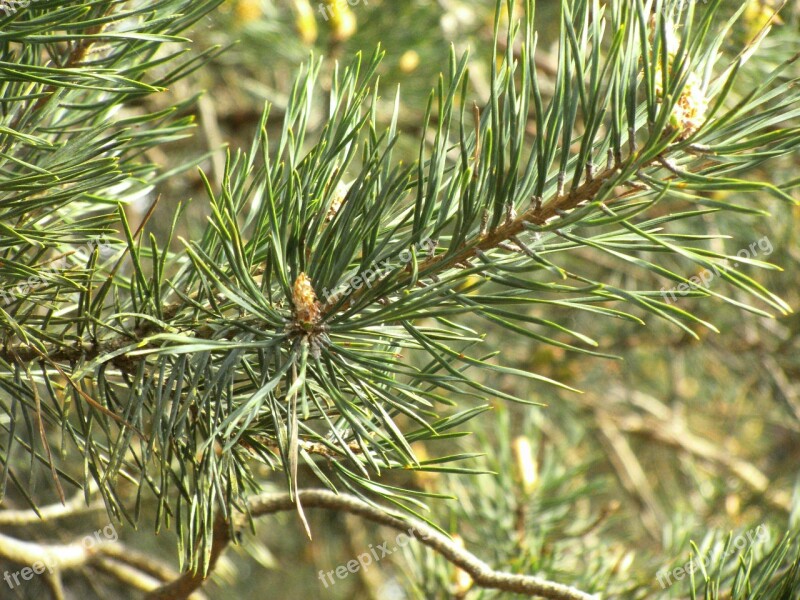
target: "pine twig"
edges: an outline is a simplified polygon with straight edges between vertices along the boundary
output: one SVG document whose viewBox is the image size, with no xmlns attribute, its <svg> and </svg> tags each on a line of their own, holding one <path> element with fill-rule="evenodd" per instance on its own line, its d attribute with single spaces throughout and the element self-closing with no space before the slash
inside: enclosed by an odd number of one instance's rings
<svg viewBox="0 0 800 600">
<path fill-rule="evenodd" d="M 495 570 L 467 550 L 458 547 L 451 539 L 419 520 L 401 517 L 387 509 L 368 504 L 355 496 L 317 489 L 299 491 L 298 498 L 305 508 L 325 508 L 353 514 L 382 525 L 406 532 L 411 528 L 411 534 L 418 540 L 470 575 L 476 586 L 553 600 L 596 600 L 597 597 L 570 586 L 546 580 L 537 576 L 513 574 Z M 207 576 L 199 573 L 186 572 L 177 580 L 147 595 L 145 600 L 183 600 L 203 583 Z M 265 493 L 248 499 L 248 512 L 253 518 L 295 509 L 295 500 L 287 493 Z M 209 571 L 231 539 L 229 525 L 218 518 L 215 528 Z"/>
<path fill-rule="evenodd" d="M 46 579 L 51 590 L 51 596 L 57 599 L 64 597 L 60 577 L 61 573 L 66 570 L 74 570 L 89 566 L 98 568 L 110 574 L 118 581 L 143 590 L 160 589 L 163 580 L 176 577 L 176 573 L 143 554 L 132 550 L 117 542 L 98 540 L 97 544 L 88 547 L 78 540 L 68 544 L 44 544 L 22 540 L 0 533 L 0 557 L 16 564 L 29 565 L 44 564 L 47 570 L 42 574 Z M 182 596 L 188 600 L 203 600 L 204 596 L 193 589 L 189 594 Z"/>
</svg>

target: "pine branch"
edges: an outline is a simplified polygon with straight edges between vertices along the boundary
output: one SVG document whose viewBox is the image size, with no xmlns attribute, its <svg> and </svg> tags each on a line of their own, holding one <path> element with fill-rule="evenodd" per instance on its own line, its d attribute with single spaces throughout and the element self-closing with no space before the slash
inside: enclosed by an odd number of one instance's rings
<svg viewBox="0 0 800 600">
<path fill-rule="evenodd" d="M 230 514 L 262 485 L 253 464 L 284 472 L 289 490 L 297 490 L 301 464 L 329 488 L 366 489 L 407 509 L 423 504 L 416 490 L 392 489 L 379 479 L 387 469 L 475 471 L 449 463 L 475 458 L 465 454 L 421 461 L 411 444 L 460 434 L 453 429 L 484 411 L 487 397 L 532 403 L 485 380 L 517 377 L 573 389 L 565 383 L 473 353 L 485 336 L 466 316 L 562 349 L 600 357 L 595 340 L 548 317 L 545 309 L 580 311 L 641 324 L 640 312 L 664 318 L 690 335 L 712 325 L 649 287 L 665 279 L 686 285 L 690 280 L 663 257 L 711 270 L 733 257 L 709 245 L 707 232 L 687 233 L 675 226 L 722 210 L 764 214 L 717 198 L 716 191 L 765 192 L 788 203 L 797 182 L 758 181 L 747 174 L 800 148 L 800 131 L 793 123 L 797 93 L 789 61 L 768 71 L 757 86 L 736 99 L 735 78 L 744 63 L 717 66 L 731 21 L 716 27 L 718 5 L 678 7 L 678 2 L 563 2 L 553 94 L 544 97 L 538 80 L 532 0 L 528 0 L 522 30 L 509 18 L 504 58 L 493 54 L 486 107 L 466 119 L 469 58 L 451 53 L 447 71 L 429 100 L 417 162 L 397 161 L 399 98 L 385 132 L 379 130 L 380 96 L 376 81 L 381 51 L 335 72 L 322 115 L 313 95 L 320 62 L 301 70 L 286 103 L 281 137 L 270 140 L 267 109 L 249 151 L 228 154 L 218 187 L 202 176 L 209 200 L 208 226 L 201 236 L 178 237 L 180 208 L 164 241 L 139 235 L 120 206 L 151 189 L 155 169 L 138 161 L 140 153 L 173 139 L 191 125 L 190 119 L 166 120 L 192 103 L 190 98 L 155 114 L 142 114 L 141 96 L 160 90 L 199 64 L 211 51 L 163 73 L 161 46 L 218 2 L 171 0 L 135 8 L 123 30 L 71 41 L 76 62 L 67 71 L 49 63 L 39 44 L 57 49 L 61 29 L 74 20 L 57 1 L 42 0 L 42 22 L 17 19 L 6 35 L 21 46 L 19 76 L 7 89 L 9 112 L 35 109 L 42 118 L 31 131 L 0 131 L 12 153 L 0 157 L 0 210 L 3 300 L 0 310 L 4 452 L 31 455 L 31 473 L 40 464 L 49 467 L 56 489 L 67 474 L 56 468 L 47 433 L 61 430 L 63 453 L 86 459 L 80 476 L 95 479 L 110 511 L 130 519 L 117 483 L 123 477 L 159 500 L 157 526 L 176 523 L 191 574 L 179 589 L 197 587 L 229 538 L 213 511 Z M 788 304 L 736 269 L 722 269 L 719 278 L 778 312 L 789 312 Z M 64 247 L 117 228 L 124 257 L 104 261 L 98 248 L 73 254 Z M 108 35 L 110 55 L 96 61 L 83 60 L 81 47 Z M 698 289 L 692 295 L 714 297 L 765 316 L 770 314 L 717 290 Z M 635 289 L 620 274 L 632 266 L 646 272 Z M 4 475 L 27 497 L 29 492 L 6 461 Z M 372 285 L 354 286 L 377 263 L 383 265 Z M 43 268 L 54 256 L 69 256 L 66 267 L 50 272 Z M 591 256 L 608 257 L 611 269 L 599 277 Z M 59 97 L 58 111 L 42 110 L 44 98 Z M 328 300 L 328 291 L 347 284 L 342 300 Z M 108 118 L 119 107 L 132 110 L 116 123 Z M 668 31 L 673 28 L 686 37 L 671 46 Z M 29 436 L 22 423 L 37 423 L 39 436 Z M 475 376 L 473 369 L 492 370 L 499 378 Z M 485 582 L 497 575 L 472 565 Z M 427 235 L 429 255 L 416 255 Z"/>
<path fill-rule="evenodd" d="M 174 580 L 158 588 L 151 591 L 145 596 L 144 600 L 186 600 L 205 583 L 220 557 L 231 540 L 231 526 L 221 513 L 215 519 L 209 556 L 205 570 L 189 570 Z M 296 508 L 294 501 L 290 499 L 290 505 L 286 510 Z"/>
<path fill-rule="evenodd" d="M 411 530 L 413 537 L 470 575 L 476 586 L 553 600 L 594 600 L 598 598 L 569 586 L 545 580 L 535 576 L 514 574 L 497 571 L 446 536 L 422 521 L 401 517 L 386 507 L 377 507 L 349 494 L 338 494 L 325 490 L 303 490 L 298 492 L 298 499 L 304 508 L 323 508 L 353 514 L 382 525 L 404 532 Z M 254 518 L 296 509 L 296 500 L 288 493 L 267 493 L 248 498 L 248 513 Z M 183 600 L 201 585 L 206 577 L 192 572 L 186 572 L 177 580 L 149 594 L 146 600 Z M 211 567 L 230 541 L 229 525 L 218 517 L 216 524 L 210 563 Z"/>
<path fill-rule="evenodd" d="M 604 186 L 608 185 L 620 171 L 627 170 L 622 164 L 617 164 L 590 178 L 580 186 L 566 193 L 559 193 L 548 202 L 532 201 L 530 209 L 515 218 L 511 219 L 487 233 L 481 232 L 474 238 L 467 241 L 459 248 L 450 248 L 446 253 L 426 259 L 418 265 L 420 276 L 435 279 L 445 271 L 458 265 L 465 264 L 479 255 L 501 247 L 516 236 L 528 230 L 533 225 L 545 226 L 555 219 L 560 218 L 562 214 L 592 200 Z M 345 308 L 357 302 L 359 298 L 368 288 L 362 287 L 348 298 Z M 338 303 L 329 301 L 323 308 L 327 313 Z M 650 163 L 639 165 L 639 169 L 647 167 Z"/>
<path fill-rule="evenodd" d="M 56 67 L 67 71 L 80 66 L 89 50 L 96 41 L 95 35 L 101 31 L 105 24 L 102 21 L 86 29 L 86 35 L 92 37 L 87 37 L 80 39 L 72 46 L 65 65 Z M 17 130 L 22 123 L 23 119 L 33 117 L 42 109 L 43 109 L 52 98 L 53 94 L 59 90 L 58 86 L 52 84 L 47 86 L 40 92 L 41 96 L 30 106 L 30 110 L 26 111 L 20 111 L 9 126 L 10 130 Z M 106 10 L 108 15 L 115 7 L 112 2 Z"/>
<path fill-rule="evenodd" d="M 71 517 L 78 513 L 88 512 L 105 509 L 102 502 L 94 502 L 88 505 L 86 503 L 86 494 L 81 490 L 65 503 L 59 503 L 27 510 L 22 509 L 18 510 L 8 509 L 0 510 L 0 526 L 14 526 L 31 525 L 42 522 Z"/>
<path fill-rule="evenodd" d="M 146 591 L 161 587 L 165 580 L 174 579 L 178 575 L 149 556 L 133 550 L 118 542 L 113 542 L 103 539 L 93 539 L 94 544 L 86 545 L 81 539 L 68 544 L 44 544 L 20 540 L 4 534 L 0 534 L 0 557 L 13 563 L 29 566 L 42 564 L 47 571 L 45 575 L 53 579 L 56 589 L 60 589 L 60 578 L 63 571 L 81 569 L 87 567 L 96 567 L 108 573 L 120 583 Z M 203 600 L 204 594 L 192 593 L 183 597 L 190 600 Z M 54 590 L 54 594 L 58 597 L 59 592 Z"/>
<path fill-rule="evenodd" d="M 535 203 L 523 214 L 486 234 L 482 234 L 463 245 L 462 249 L 449 250 L 447 254 L 429 258 L 419 265 L 419 271 L 426 277 L 434 280 L 445 271 L 459 264 L 466 263 L 480 254 L 496 249 L 523 232 L 532 224 L 543 226 L 549 224 L 563 213 L 591 201 L 600 190 L 614 181 L 614 176 L 627 168 L 621 164 L 609 168 L 595 176 L 574 190 L 557 196 L 545 204 Z M 114 355 L 123 348 L 131 346 L 138 350 L 154 346 L 142 344 L 148 337 L 163 329 L 157 324 L 147 320 L 138 326 L 128 335 L 96 342 L 87 341 L 47 350 L 47 357 L 54 361 L 64 361 L 91 360 L 101 356 Z M 0 358 L 10 363 L 26 364 L 41 357 L 40 352 L 20 344 L 0 349 Z M 182 302 L 174 302 L 162 308 L 163 320 L 167 325 L 186 304 Z M 192 332 L 197 339 L 211 339 L 216 332 L 207 326 Z M 119 366 L 130 368 L 129 359 L 116 356 L 109 359 Z M 357 292 L 348 298 L 347 305 L 355 303 L 361 295 Z M 322 311 L 331 309 L 335 302 L 323 306 Z M 402 285 L 402 281 L 393 283 Z"/>
</svg>

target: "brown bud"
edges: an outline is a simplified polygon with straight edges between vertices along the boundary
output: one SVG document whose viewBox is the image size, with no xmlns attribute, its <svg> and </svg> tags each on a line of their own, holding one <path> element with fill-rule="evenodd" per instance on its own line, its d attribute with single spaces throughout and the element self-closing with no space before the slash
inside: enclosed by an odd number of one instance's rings
<svg viewBox="0 0 800 600">
<path fill-rule="evenodd" d="M 315 324 L 320 318 L 321 309 L 312 285 L 311 281 L 304 273 L 300 273 L 294 283 L 293 290 L 293 301 L 296 320 L 302 324 L 311 325 Z"/>
<path fill-rule="evenodd" d="M 531 444 L 527 437 L 523 436 L 519 436 L 513 440 L 512 446 L 515 462 L 516 474 L 523 491 L 526 495 L 531 494 L 535 488 L 538 481 L 538 469 Z"/>
</svg>

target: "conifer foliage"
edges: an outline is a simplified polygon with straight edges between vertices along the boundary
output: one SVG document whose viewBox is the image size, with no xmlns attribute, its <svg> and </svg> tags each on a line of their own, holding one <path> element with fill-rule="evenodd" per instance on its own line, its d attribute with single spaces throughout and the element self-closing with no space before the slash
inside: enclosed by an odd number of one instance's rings
<svg viewBox="0 0 800 600">
<path fill-rule="evenodd" d="M 675 284 L 690 284 L 691 267 L 708 269 L 753 300 L 747 304 L 720 287 L 695 288 L 692 294 L 762 315 L 787 314 L 790 307 L 707 243 L 711 236 L 684 227 L 716 213 L 763 214 L 763 205 L 731 203 L 714 192 L 758 192 L 791 205 L 798 180 L 764 179 L 765 166 L 797 151 L 800 142 L 796 56 L 773 64 L 743 93 L 737 79 L 749 70 L 769 23 L 733 50 L 728 35 L 741 14 L 721 18 L 721 0 L 562 0 L 554 89 L 543 92 L 538 69 L 535 3 L 528 0 L 518 21 L 511 2 L 498 1 L 488 103 L 471 97 L 466 57 L 452 52 L 427 105 L 416 163 L 398 159 L 400 91 L 382 89 L 378 76 L 383 50 L 342 60 L 327 91 L 317 84 L 322 62 L 313 56 L 296 77 L 277 136 L 268 105 L 250 148 L 229 150 L 219 186 L 203 174 L 207 227 L 197 239 L 149 235 L 146 223 L 159 203 L 174 207 L 172 232 L 180 230 L 186 202 L 152 194 L 161 181 L 184 175 L 195 164 L 154 165 L 152 150 L 191 134 L 194 96 L 155 111 L 147 100 L 204 65 L 220 49 L 197 47 L 182 35 L 222 0 L 37 1 L 4 5 L 0 14 L 0 444 L 3 489 L 37 507 L 43 473 L 54 498 L 63 500 L 77 488 L 100 495 L 111 520 L 176 531 L 186 575 L 152 597 L 188 597 L 243 527 L 246 517 L 292 508 L 303 518 L 312 505 L 350 511 L 391 526 L 395 518 L 431 528 L 427 544 L 469 572 L 476 585 L 554 598 L 585 598 L 592 591 L 472 566 L 422 516 L 427 493 L 385 481 L 392 470 L 471 475 L 491 469 L 473 453 L 420 457 L 417 443 L 465 436 L 465 423 L 487 418 L 488 401 L 538 404 L 494 383 L 502 375 L 569 389 L 567 384 L 542 374 L 508 366 L 501 355 L 484 351 L 481 323 L 587 356 L 607 356 L 589 331 L 577 331 L 549 317 L 548 309 L 574 311 L 625 323 L 660 318 L 692 337 L 713 324 L 670 301 L 659 289 L 630 288 L 566 257 L 586 251 Z M 757 574 L 768 582 L 777 572 L 797 583 L 797 571 L 781 571 L 794 554 L 789 539 Z M 280 473 L 287 496 L 263 497 L 265 472 Z M 142 222 L 129 222 L 126 206 L 145 197 L 153 203 Z M 306 135 L 313 114 L 324 98 L 325 123 L 318 135 Z M 666 258 L 683 260 L 685 271 L 673 270 Z"/>
</svg>

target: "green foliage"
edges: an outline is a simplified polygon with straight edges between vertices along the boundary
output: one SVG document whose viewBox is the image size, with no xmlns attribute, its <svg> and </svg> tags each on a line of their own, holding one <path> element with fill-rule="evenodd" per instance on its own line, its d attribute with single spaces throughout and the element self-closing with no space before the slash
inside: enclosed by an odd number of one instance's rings
<svg viewBox="0 0 800 600">
<path fill-rule="evenodd" d="M 214 516 L 242 510 L 245 497 L 262 486 L 257 466 L 283 473 L 288 490 L 298 491 L 301 465 L 326 486 L 390 502 L 418 515 L 432 493 L 383 482 L 388 470 L 467 474 L 495 468 L 475 462 L 474 451 L 421 460 L 411 444 L 462 436 L 462 425 L 486 411 L 488 398 L 534 404 L 487 381 L 505 375 L 570 389 L 566 383 L 512 366 L 482 348 L 481 322 L 586 356 L 605 356 L 592 336 L 559 323 L 545 311 L 562 309 L 634 324 L 658 316 L 695 338 L 708 321 L 670 302 L 659 290 L 665 280 L 689 285 L 686 273 L 696 267 L 718 270 L 720 279 L 750 295 L 754 307 L 717 288 L 693 291 L 762 315 L 789 312 L 787 304 L 731 263 L 738 258 L 710 246 L 715 235 L 681 229 L 712 213 L 764 214 L 763 208 L 718 199 L 715 192 L 763 192 L 789 204 L 797 182 L 760 178 L 764 167 L 798 148 L 796 57 L 771 66 L 742 96 L 735 92 L 737 77 L 747 77 L 758 38 L 735 50 L 725 42 L 737 19 L 721 20 L 721 2 L 563 1 L 553 93 L 544 93 L 534 58 L 537 46 L 533 1 L 525 2 L 525 19 L 502 30 L 499 5 L 488 103 L 479 107 L 470 100 L 467 57 L 451 52 L 446 70 L 428 98 L 418 160 L 408 165 L 394 156 L 400 137 L 398 95 L 383 99 L 377 79 L 381 50 L 336 69 L 324 106 L 316 83 L 322 63 L 313 60 L 297 75 L 277 139 L 268 132 L 269 106 L 248 152 L 230 151 L 219 188 L 203 177 L 209 201 L 208 228 L 197 239 L 156 239 L 128 222 L 124 206 L 191 165 L 160 172 L 147 151 L 187 135 L 192 120 L 182 114 L 195 99 L 153 111 L 145 99 L 202 65 L 215 48 L 185 57 L 181 33 L 220 2 L 76 3 L 43 0 L 0 20 L 3 120 L 0 126 L 0 276 L 6 301 L 0 308 L 3 488 L 10 483 L 35 506 L 32 489 L 13 465 L 29 454 L 31 472 L 47 468 L 57 491 L 64 480 L 81 486 L 94 479 L 111 514 L 136 524 L 143 501 L 156 501 L 156 527 L 175 526 L 184 558 L 193 567 L 206 563 Z M 618 270 L 639 269 L 653 284 L 629 289 L 613 277 L 602 281 L 578 257 L 610 257 Z M 771 580 L 789 547 L 788 541 L 765 563 L 756 582 Z M 322 109 L 326 123 L 314 140 L 307 134 L 313 115 Z M 76 453 L 84 455 L 80 472 L 59 464 Z M 387 126 L 381 116 L 387 105 L 394 106 Z M 121 499 L 133 487 L 133 506 Z M 175 210 L 174 233 L 185 205 Z"/>
</svg>

